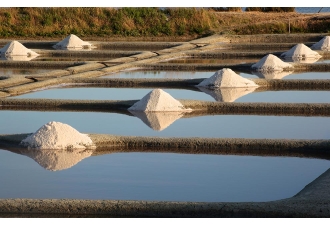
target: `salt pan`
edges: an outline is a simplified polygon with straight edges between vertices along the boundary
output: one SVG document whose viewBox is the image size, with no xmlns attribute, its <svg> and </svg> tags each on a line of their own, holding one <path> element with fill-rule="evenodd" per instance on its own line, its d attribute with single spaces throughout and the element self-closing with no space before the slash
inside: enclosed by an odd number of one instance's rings
<svg viewBox="0 0 330 225">
<path fill-rule="evenodd" d="M 145 96 L 139 101 L 137 102 L 129 108 L 127 109 L 130 111 L 170 111 L 174 112 L 179 111 L 191 111 L 191 109 L 187 108 L 186 108 L 177 100 L 172 97 L 172 96 L 161 89 L 154 89 Z"/>
<path fill-rule="evenodd" d="M 256 70 L 259 71 L 283 71 L 283 69 L 293 68 L 293 66 L 291 64 L 284 62 L 279 58 L 276 56 L 272 54 L 267 54 L 269 55 L 264 56 L 260 61 L 252 65 L 251 68 Z"/>
<path fill-rule="evenodd" d="M 44 125 L 40 128 L 34 133 L 21 141 L 20 145 L 27 147 L 30 149 L 79 149 L 94 148 L 92 141 L 87 134 L 80 134 L 77 130 L 66 124 L 52 121 Z"/>
<path fill-rule="evenodd" d="M 217 88 L 224 87 L 257 87 L 259 86 L 252 81 L 248 79 L 244 78 L 240 76 L 230 69 L 229 68 L 225 68 L 223 69 L 218 71 L 213 75 L 211 77 L 204 80 L 202 82 L 197 85 L 197 87 Z"/>
</svg>

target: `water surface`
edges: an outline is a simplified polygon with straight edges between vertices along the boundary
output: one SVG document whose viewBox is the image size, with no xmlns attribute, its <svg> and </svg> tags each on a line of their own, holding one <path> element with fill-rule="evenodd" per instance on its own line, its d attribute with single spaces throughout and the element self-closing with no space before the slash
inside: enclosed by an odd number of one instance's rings
<svg viewBox="0 0 330 225">
<path fill-rule="evenodd" d="M 130 136 L 180 137 L 232 138 L 267 138 L 276 139 L 280 138 L 289 139 L 330 139 L 330 117 L 278 116 L 240 115 L 215 115 L 186 118 L 182 114 L 175 118 L 171 114 L 172 121 L 165 120 L 167 115 L 157 117 L 152 124 L 145 120 L 145 117 L 114 113 L 82 112 L 72 112 L 14 111 L 0 110 L 0 134 L 9 134 L 32 133 L 36 131 L 43 125 L 51 121 L 66 123 L 79 131 L 83 133 L 89 133 L 108 134 Z M 160 129 L 156 129 L 158 124 L 161 125 Z"/>
<path fill-rule="evenodd" d="M 14 153 L 4 150 L 0 150 L 0 178 L 2 182 L 0 189 L 0 198 L 31 198 L 42 199 L 46 198 L 67 199 L 103 199 L 116 200 L 183 201 L 214 202 L 221 201 L 225 202 L 270 201 L 291 197 L 329 168 L 329 162 L 324 160 L 284 157 L 235 156 L 227 155 L 197 155 L 166 153 L 117 153 L 88 157 L 71 167 L 63 170 L 53 171 L 47 170 L 39 165 L 34 159 L 24 155 Z"/>
<path fill-rule="evenodd" d="M 172 89 L 163 88 L 163 90 L 176 99 L 186 99 L 206 101 L 235 102 L 270 102 L 293 103 L 330 103 L 330 91 L 303 91 L 298 90 L 290 91 L 264 91 L 260 92 L 255 88 L 224 88 L 213 90 L 202 88 L 196 88 L 196 90 Z M 153 90 L 149 88 L 105 88 L 83 87 L 78 86 L 75 88 L 58 88 L 32 92 L 18 96 L 10 97 L 11 98 L 19 98 L 21 99 L 30 98 L 41 99 L 39 98 L 52 99 L 75 99 L 98 100 L 139 100 Z"/>
</svg>

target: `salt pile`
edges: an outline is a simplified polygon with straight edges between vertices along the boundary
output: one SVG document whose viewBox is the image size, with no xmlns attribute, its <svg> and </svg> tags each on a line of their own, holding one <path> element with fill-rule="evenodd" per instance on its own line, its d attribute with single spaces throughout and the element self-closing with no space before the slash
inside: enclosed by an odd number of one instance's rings
<svg viewBox="0 0 330 225">
<path fill-rule="evenodd" d="M 4 46 L 4 47 L 0 49 L 0 53 L 1 55 L 10 56 L 28 56 L 26 57 L 34 56 L 38 56 L 39 54 L 27 48 L 20 43 L 21 42 L 16 41 L 12 41 Z"/>
<path fill-rule="evenodd" d="M 251 68 L 256 70 L 259 71 L 283 71 L 283 69 L 293 68 L 293 66 L 291 64 L 284 62 L 279 58 L 272 54 L 267 54 L 269 55 L 264 56 L 260 61 L 252 65 Z"/>
<path fill-rule="evenodd" d="M 191 111 L 191 109 L 187 108 L 186 108 L 177 100 L 172 97 L 172 96 L 161 89 L 154 89 L 145 96 L 139 101 L 137 102 L 129 108 L 127 109 L 130 111 L 170 111 L 174 112 L 179 111 Z"/>
<path fill-rule="evenodd" d="M 230 69 L 229 68 L 225 68 L 223 69 L 218 71 L 213 75 L 211 77 L 204 80 L 196 86 L 199 87 L 215 88 L 226 87 L 255 87 L 259 86 L 252 81 L 248 79 L 244 78 L 240 76 Z"/>
<path fill-rule="evenodd" d="M 295 46 L 288 51 L 281 54 L 280 57 L 285 58 L 318 58 L 323 57 L 315 51 L 311 50 L 310 48 L 305 45 L 301 43 Z"/>
<path fill-rule="evenodd" d="M 80 39 L 80 38 L 73 34 L 70 34 L 64 39 L 53 46 L 53 48 L 57 49 L 61 49 L 80 48 L 78 49 L 85 48 L 91 48 L 92 46 L 93 45 L 88 42 L 86 42 Z"/>
<path fill-rule="evenodd" d="M 214 98 L 216 101 L 221 102 L 233 102 L 237 100 L 239 98 L 250 93 L 254 92 L 257 88 L 257 87 L 237 88 L 226 88 L 210 89 L 202 87 L 198 87 L 200 90 Z"/>
<path fill-rule="evenodd" d="M 70 168 L 75 165 L 82 160 L 92 155 L 93 151 L 94 150 L 87 149 L 71 151 L 72 150 L 51 150 L 45 149 L 47 150 L 27 150 L 20 152 L 23 154 L 31 158 L 36 161 L 39 165 L 48 170 L 53 171 L 57 171 L 66 169 Z"/>
<path fill-rule="evenodd" d="M 316 43 L 311 46 L 311 49 L 316 50 L 325 50 L 329 51 L 330 49 L 330 36 L 326 36 L 324 37 L 320 40 L 320 41 Z"/>
<path fill-rule="evenodd" d="M 44 125 L 40 128 L 34 133 L 21 141 L 20 145 L 22 145 L 31 149 L 39 149 L 37 150 L 46 149 L 81 149 L 92 148 L 94 147 L 91 139 L 85 134 L 80 133 L 69 125 L 58 122 L 53 122 L 48 123 Z"/>
<path fill-rule="evenodd" d="M 135 111 L 131 111 L 132 114 L 140 119 L 148 126 L 154 130 L 159 131 L 163 130 L 180 118 L 186 113 L 184 112 L 149 112 Z"/>
</svg>

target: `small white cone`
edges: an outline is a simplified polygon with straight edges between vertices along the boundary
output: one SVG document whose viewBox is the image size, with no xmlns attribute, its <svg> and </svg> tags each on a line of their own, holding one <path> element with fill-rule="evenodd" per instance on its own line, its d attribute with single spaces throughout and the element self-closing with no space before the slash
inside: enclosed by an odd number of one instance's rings
<svg viewBox="0 0 330 225">
<path fill-rule="evenodd" d="M 259 86 L 252 81 L 248 79 L 244 78 L 240 76 L 230 69 L 229 68 L 225 68 L 223 69 L 218 71 L 213 75 L 211 77 L 204 80 L 196 86 L 199 87 L 215 88 L 228 87 L 257 87 Z"/>
<path fill-rule="evenodd" d="M 45 149 L 79 149 L 94 148 L 92 141 L 87 134 L 80 134 L 77 130 L 66 124 L 58 122 L 53 121 L 46 124 L 41 127 L 37 131 L 21 141 L 20 145 L 27 147 L 30 149 L 36 149 L 40 150 Z"/>
<path fill-rule="evenodd" d="M 53 48 L 60 49 L 69 48 L 91 48 L 92 46 L 93 45 L 88 42 L 86 42 L 80 39 L 80 38 L 73 34 L 70 34 L 64 39 L 53 46 Z"/>
<path fill-rule="evenodd" d="M 172 96 L 161 89 L 154 89 L 145 96 L 139 101 L 137 102 L 129 108 L 127 109 L 130 111 L 149 111 L 153 112 L 162 111 L 170 111 L 174 112 L 181 111 L 190 111 L 192 110 L 188 108 L 188 109 L 183 106 L 180 102 L 172 97 Z"/>
<path fill-rule="evenodd" d="M 318 53 L 317 52 L 312 50 L 304 44 L 301 43 L 296 45 L 288 51 L 283 53 L 282 53 L 280 57 L 285 58 L 321 58 L 322 56 Z"/>
<path fill-rule="evenodd" d="M 264 56 L 260 61 L 252 65 L 251 68 L 258 71 L 283 71 L 283 69 L 287 69 L 292 68 L 294 67 L 289 63 L 284 62 L 279 58 L 276 56 L 272 54 L 267 54 L 269 55 Z"/>
<path fill-rule="evenodd" d="M 4 47 L 0 49 L 0 53 L 1 55 L 10 56 L 29 56 L 27 57 L 34 56 L 38 56 L 39 54 L 27 48 L 19 42 L 17 41 L 12 41 L 4 46 Z"/>
<path fill-rule="evenodd" d="M 330 49 L 330 36 L 326 36 L 324 37 L 323 37 L 320 41 L 316 43 L 311 46 L 311 49 L 316 50 L 320 50 L 329 51 Z"/>
</svg>

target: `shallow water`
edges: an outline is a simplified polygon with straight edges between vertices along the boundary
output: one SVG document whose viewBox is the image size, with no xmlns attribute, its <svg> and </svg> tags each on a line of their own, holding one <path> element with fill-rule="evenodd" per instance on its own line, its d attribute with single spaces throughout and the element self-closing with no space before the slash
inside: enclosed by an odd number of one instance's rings
<svg viewBox="0 0 330 225">
<path fill-rule="evenodd" d="M 0 177 L 2 185 L 0 187 L 0 198 L 54 198 L 61 199 L 65 198 L 74 199 L 145 200 L 178 201 L 199 201 L 212 202 L 221 201 L 225 202 L 270 201 L 291 197 L 329 168 L 330 164 L 327 160 L 310 159 L 287 157 L 267 157 L 220 155 L 197 155 L 166 153 L 117 153 L 87 157 L 71 167 L 62 170 L 50 171 L 38 164 L 38 159 L 33 157 L 14 153 L 4 150 L 0 150 Z"/>
<path fill-rule="evenodd" d="M 143 115 L 131 116 L 125 114 L 109 113 L 87 112 L 64 112 L 22 111 L 8 111 L 0 110 L 0 134 L 8 134 L 31 133 L 35 132 L 43 125 L 51 121 L 66 123 L 83 133 L 91 133 L 108 134 L 130 136 L 180 137 L 239 138 L 264 138 L 305 139 L 330 139 L 330 117 L 278 116 L 240 115 L 219 115 L 201 116 L 189 118 L 185 118 L 181 113 L 176 116 L 164 114 L 165 115 L 157 115 L 156 119 L 147 119 Z"/>
<path fill-rule="evenodd" d="M 330 72 L 299 72 L 287 71 L 268 73 L 263 73 L 255 71 L 251 71 L 251 73 L 249 73 L 243 72 L 238 74 L 241 76 L 247 78 L 252 78 L 271 79 L 309 79 L 313 80 L 324 79 L 330 79 Z"/>
<path fill-rule="evenodd" d="M 194 90 L 188 90 L 170 89 L 164 88 L 163 90 L 176 99 L 186 99 L 206 101 L 235 102 L 271 102 L 294 103 L 330 103 L 330 91 L 270 91 L 254 92 L 256 88 L 222 88 L 218 90 L 213 90 L 202 88 Z M 32 92 L 18 96 L 10 97 L 11 98 L 20 98 L 18 99 L 30 98 L 41 99 L 39 98 L 52 99 L 75 99 L 98 100 L 140 100 L 152 90 L 151 88 L 107 88 L 81 87 L 77 86 L 76 88 L 58 88 Z"/>
</svg>

